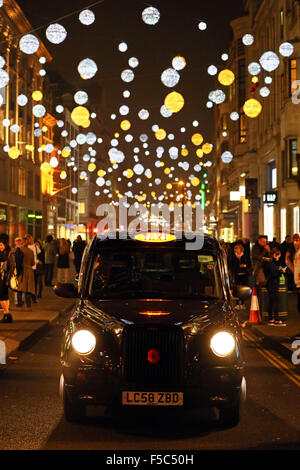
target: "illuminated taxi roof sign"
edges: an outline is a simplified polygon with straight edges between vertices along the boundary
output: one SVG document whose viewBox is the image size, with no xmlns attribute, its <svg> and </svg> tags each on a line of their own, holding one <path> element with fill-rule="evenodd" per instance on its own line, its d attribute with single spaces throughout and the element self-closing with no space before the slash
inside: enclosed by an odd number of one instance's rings
<svg viewBox="0 0 300 470">
<path fill-rule="evenodd" d="M 169 233 L 159 232 L 147 232 L 145 233 L 140 233 L 135 236 L 135 239 L 139 241 L 147 242 L 156 243 L 168 242 L 176 240 L 175 236 Z"/>
</svg>

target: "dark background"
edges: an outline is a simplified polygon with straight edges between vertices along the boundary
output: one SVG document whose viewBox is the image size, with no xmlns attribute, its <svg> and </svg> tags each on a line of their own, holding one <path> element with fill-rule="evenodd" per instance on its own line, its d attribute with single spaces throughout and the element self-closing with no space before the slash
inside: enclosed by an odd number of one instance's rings
<svg viewBox="0 0 300 470">
<path fill-rule="evenodd" d="M 74 11 L 88 7 L 94 1 L 78 0 L 38 0 L 18 0 L 19 4 L 34 27 L 39 27 L 57 21 L 64 25 L 68 32 L 66 40 L 61 45 L 52 45 L 45 37 L 45 27 L 37 30 L 36 33 L 44 43 L 54 58 L 53 63 L 45 69 L 58 71 L 64 79 L 79 89 L 88 84 L 78 76 L 77 67 L 80 60 L 88 56 L 95 60 L 99 69 L 95 78 L 90 80 L 88 86 L 100 85 L 105 87 L 107 100 L 108 114 L 117 113 L 120 105 L 127 104 L 135 115 L 142 108 L 147 108 L 151 114 L 147 124 L 150 128 L 156 122 L 175 131 L 182 125 L 188 127 L 195 118 L 200 122 L 199 131 L 205 135 L 207 141 L 211 139 L 211 123 L 213 111 L 206 108 L 209 91 L 213 88 L 213 79 L 207 75 L 207 67 L 211 64 L 221 63 L 220 56 L 226 49 L 231 37 L 230 20 L 243 14 L 242 0 L 216 1 L 186 0 L 182 2 L 171 0 L 155 1 L 151 5 L 159 9 L 161 15 L 159 23 L 154 26 L 146 25 L 141 18 L 141 12 L 150 4 L 137 0 L 106 0 L 91 8 L 97 17 L 95 23 L 90 26 L 83 26 L 78 19 L 78 13 L 60 21 L 58 19 Z M 187 62 L 186 68 L 180 72 L 181 79 L 175 89 L 185 97 L 185 105 L 182 111 L 168 119 L 162 118 L 159 111 L 166 95 L 171 89 L 164 86 L 160 80 L 160 74 L 169 66 L 174 55 L 183 55 Z M 139 59 L 140 65 L 134 70 L 136 79 L 127 85 L 120 78 L 121 71 L 128 67 L 128 59 L 133 56 Z M 119 52 L 118 46 L 123 40 L 129 45 L 126 53 Z M 207 31 L 199 31 L 198 26 L 199 21 L 205 21 L 208 26 Z M 128 88 L 131 92 L 130 99 L 123 99 L 122 92 Z"/>
<path fill-rule="evenodd" d="M 34 27 L 38 29 L 34 32 L 44 43 L 53 57 L 53 61 L 45 67 L 47 71 L 56 71 L 77 90 L 84 89 L 89 93 L 90 101 L 106 103 L 105 123 L 112 136 L 116 132 L 121 133 L 119 148 L 126 154 L 126 158 L 120 169 L 121 171 L 134 166 L 133 149 L 136 145 L 141 148 L 140 161 L 146 168 L 153 170 L 153 177 L 160 177 L 165 185 L 170 179 L 154 166 L 155 148 L 161 144 L 165 147 L 186 145 L 190 152 L 189 158 L 190 169 L 187 173 L 177 167 L 177 162 L 170 161 L 166 150 L 168 162 L 166 166 L 176 165 L 175 176 L 186 179 L 199 160 L 195 154 L 196 149 L 191 143 L 192 133 L 199 132 L 204 136 L 204 142 L 212 142 L 213 110 L 206 107 L 209 92 L 215 88 L 214 79 L 207 74 L 207 67 L 212 64 L 226 66 L 220 57 L 227 50 L 232 34 L 229 22 L 233 19 L 243 15 L 243 0 L 217 1 L 186 0 L 182 2 L 171 0 L 156 1 L 152 3 L 160 12 L 160 22 L 153 26 L 146 25 L 141 18 L 142 10 L 151 5 L 139 0 L 106 0 L 90 8 L 96 16 L 95 22 L 90 26 L 83 26 L 78 19 L 79 12 L 64 19 L 61 18 L 75 11 L 84 9 L 96 2 L 84 0 L 41 0 L 37 2 L 32 0 L 18 0 L 19 4 Z M 168 118 L 161 117 L 160 110 L 166 95 L 174 89 L 165 86 L 161 83 L 161 74 L 166 68 L 171 67 L 172 58 L 178 54 L 186 58 L 187 65 L 180 73 L 181 79 L 175 89 L 184 96 L 185 105 L 181 111 Z M 45 36 L 46 27 L 53 22 L 61 23 L 68 30 L 68 36 L 62 44 L 52 45 Z M 98 66 L 98 72 L 92 80 L 81 80 L 77 70 L 78 62 L 87 57 L 95 60 Z M 134 82 L 126 83 L 121 80 L 121 71 L 129 67 L 128 59 L 133 56 L 139 59 L 139 66 L 134 69 L 135 77 Z M 154 123 L 175 135 L 175 139 L 160 141 L 155 139 L 152 129 Z M 129 119 L 132 125 L 129 131 L 135 138 L 131 144 L 124 142 L 124 133 L 120 129 L 120 122 L 124 119 Z M 148 144 L 151 157 L 142 155 L 143 151 L 139 137 L 142 132 L 149 136 Z M 141 108 L 149 109 L 150 118 L 144 122 L 136 116 Z M 131 109 L 127 116 L 120 116 L 119 107 L 125 104 Z M 129 49 L 124 53 L 119 52 L 118 45 L 123 41 L 127 43 Z M 197 24 L 201 21 L 207 22 L 207 30 L 200 31 Z M 131 98 L 125 99 L 122 94 L 127 88 L 131 93 Z M 145 183 L 138 190 L 145 189 L 150 181 L 146 178 Z M 113 112 L 118 116 L 114 121 L 109 118 Z M 196 129 L 192 124 L 195 119 L 200 122 Z M 182 126 L 186 128 L 186 133 L 179 132 Z"/>
</svg>

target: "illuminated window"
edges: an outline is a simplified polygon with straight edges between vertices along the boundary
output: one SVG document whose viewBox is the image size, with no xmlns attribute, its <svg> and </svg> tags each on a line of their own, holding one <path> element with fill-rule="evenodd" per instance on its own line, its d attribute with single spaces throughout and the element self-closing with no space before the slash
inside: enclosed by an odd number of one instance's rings
<svg viewBox="0 0 300 470">
<path fill-rule="evenodd" d="M 297 177 L 298 172 L 297 159 L 298 147 L 298 143 L 297 139 L 290 139 L 289 142 L 289 173 L 288 178 L 293 178 Z"/>
<path fill-rule="evenodd" d="M 241 143 L 245 143 L 247 140 L 247 134 L 246 119 L 245 114 L 241 114 L 240 116 L 240 120 L 239 137 L 239 142 Z"/>
<path fill-rule="evenodd" d="M 21 196 L 25 196 L 26 194 L 26 172 L 24 168 L 20 168 L 18 169 L 19 171 L 18 194 Z"/>
<path fill-rule="evenodd" d="M 294 83 L 297 79 L 297 60 L 295 59 L 290 59 L 289 62 L 289 96 L 292 96 L 293 94 L 297 89 L 298 88 L 293 85 L 295 85 Z"/>
<path fill-rule="evenodd" d="M 85 202 L 81 201 L 79 203 L 79 214 L 85 214 L 86 210 L 86 207 Z"/>
<path fill-rule="evenodd" d="M 284 36 L 284 12 L 282 8 L 280 11 L 280 40 L 283 40 Z"/>
</svg>

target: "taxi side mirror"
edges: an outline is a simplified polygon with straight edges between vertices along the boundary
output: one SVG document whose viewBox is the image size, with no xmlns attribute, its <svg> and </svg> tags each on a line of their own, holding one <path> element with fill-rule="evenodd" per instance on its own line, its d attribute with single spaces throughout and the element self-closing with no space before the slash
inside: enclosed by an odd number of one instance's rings
<svg viewBox="0 0 300 470">
<path fill-rule="evenodd" d="M 252 289 L 250 287 L 241 285 L 237 285 L 233 287 L 233 295 L 239 299 L 243 301 L 244 301 L 251 297 L 252 293 Z"/>
<path fill-rule="evenodd" d="M 68 298 L 77 298 L 78 296 L 78 291 L 77 287 L 73 284 L 69 283 L 70 284 L 61 284 L 59 283 L 53 287 L 54 293 L 58 296 Z"/>
</svg>

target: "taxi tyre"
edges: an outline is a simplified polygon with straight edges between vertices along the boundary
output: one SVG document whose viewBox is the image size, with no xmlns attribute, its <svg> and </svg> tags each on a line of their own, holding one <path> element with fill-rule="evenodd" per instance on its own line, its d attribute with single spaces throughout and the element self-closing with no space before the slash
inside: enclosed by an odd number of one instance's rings
<svg viewBox="0 0 300 470">
<path fill-rule="evenodd" d="M 77 399 L 71 399 L 71 398 L 67 390 L 66 391 L 66 387 L 64 384 L 63 391 L 63 405 L 65 417 L 68 422 L 74 422 L 74 423 L 83 421 L 86 415 L 86 408 L 84 404 Z"/>
</svg>

